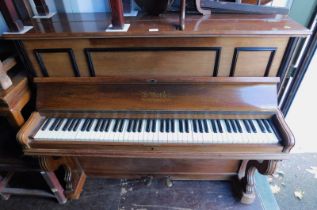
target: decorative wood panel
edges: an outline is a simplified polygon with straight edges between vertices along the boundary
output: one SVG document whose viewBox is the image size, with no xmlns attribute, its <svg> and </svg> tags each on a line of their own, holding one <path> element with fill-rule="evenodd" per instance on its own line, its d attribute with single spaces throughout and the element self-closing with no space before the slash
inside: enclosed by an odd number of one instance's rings
<svg viewBox="0 0 317 210">
<path fill-rule="evenodd" d="M 89 66 L 91 76 L 172 76 L 217 76 L 218 72 L 221 48 L 216 47 L 148 47 L 144 48 L 86 48 L 85 52 Z"/>
<path fill-rule="evenodd" d="M 196 76 L 230 76 L 230 72 L 234 55 L 235 48 L 241 48 L 245 47 L 256 48 L 265 48 L 269 47 L 276 48 L 275 55 L 268 76 L 272 77 L 276 76 L 282 60 L 289 38 L 287 37 L 272 37 L 268 38 L 252 37 L 220 37 L 198 38 L 154 38 L 129 38 L 125 39 L 115 38 L 109 39 L 103 38 L 97 39 L 80 38 L 70 41 L 66 39 L 46 40 L 27 40 L 23 41 L 25 51 L 28 55 L 36 75 L 42 77 L 42 72 L 37 60 L 33 53 L 33 49 L 56 49 L 65 48 L 72 49 L 81 76 L 89 76 L 93 75 L 92 68 L 95 72 L 96 76 L 111 76 L 117 74 L 115 70 L 125 71 L 125 75 L 130 75 L 133 71 L 139 75 L 146 73 L 156 74 L 151 65 L 159 62 L 158 66 L 162 69 L 161 75 L 181 74 L 185 76 L 190 74 Z M 264 71 L 253 65 L 256 57 L 263 59 L 262 63 L 265 69 L 268 60 L 269 52 L 265 51 L 258 54 L 252 51 L 249 57 L 247 52 L 243 52 L 239 54 L 239 61 L 237 64 L 237 72 L 241 69 L 254 68 L 251 76 L 264 76 Z M 49 72 L 49 76 L 63 75 L 64 76 L 73 76 L 72 67 L 69 59 L 65 56 L 59 56 L 57 52 L 51 59 L 44 60 Z M 221 48 L 221 52 L 219 52 L 219 63 L 218 74 L 215 74 L 216 58 L 217 50 L 202 50 L 200 50 L 205 48 L 213 49 Z M 94 52 L 88 50 L 92 63 L 87 62 L 87 54 L 84 49 L 97 49 L 105 52 Z M 141 50 L 137 52 L 129 52 L 124 48 L 135 49 L 136 47 L 149 50 Z M 119 49 L 115 52 L 107 52 L 102 49 Z M 151 67 L 151 72 L 146 72 L 146 67 Z M 49 70 L 54 69 L 54 75 L 53 73 Z M 166 49 L 164 50 L 154 50 L 152 49 Z M 146 60 L 149 56 L 152 60 Z M 68 70 L 62 67 L 68 66 Z M 174 66 L 181 66 L 179 69 Z M 247 59 L 242 59 L 244 55 Z M 61 64 L 67 62 L 65 66 Z M 57 65 L 62 65 L 58 69 Z M 172 52 L 171 48 L 175 49 Z M 191 72 L 188 71 L 191 67 Z M 179 62 L 179 65 L 175 62 Z"/>
<path fill-rule="evenodd" d="M 74 54 L 72 49 L 66 48 L 62 49 L 62 48 L 58 49 L 34 49 L 34 53 L 39 66 L 44 77 L 55 76 L 74 76 L 79 77 L 80 75 Z"/>
<path fill-rule="evenodd" d="M 118 176 L 125 177 L 134 177 L 151 175 L 164 176 L 168 175 L 174 178 L 182 177 L 184 180 L 184 174 L 189 178 L 199 178 L 204 177 L 209 178 L 213 175 L 224 176 L 224 175 L 231 176 L 236 175 L 240 164 L 240 160 L 208 160 L 204 159 L 192 160 L 184 160 L 166 159 L 168 160 L 157 159 L 115 158 L 99 158 L 99 159 L 84 157 L 86 158 L 80 158 L 79 160 L 86 173 L 93 176 L 95 175 L 99 176 L 114 177 Z"/>
<path fill-rule="evenodd" d="M 267 48 L 257 47 L 238 47 L 240 48 L 235 48 L 230 74 L 230 76 L 238 76 L 242 77 L 251 76 L 268 76 L 270 72 L 273 60 L 276 53 L 277 48 L 273 48 L 265 47 Z"/>
</svg>

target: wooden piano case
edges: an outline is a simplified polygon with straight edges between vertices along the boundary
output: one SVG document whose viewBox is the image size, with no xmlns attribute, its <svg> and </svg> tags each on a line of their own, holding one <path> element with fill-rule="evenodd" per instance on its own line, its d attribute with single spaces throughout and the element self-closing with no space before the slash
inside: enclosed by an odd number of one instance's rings
<svg viewBox="0 0 317 210">
<path fill-rule="evenodd" d="M 25 148 L 25 154 L 42 156 L 42 166 L 47 170 L 55 170 L 57 166 L 64 165 L 69 170 L 68 175 L 70 197 L 75 198 L 79 196 L 80 189 L 84 183 L 85 175 L 100 176 L 112 178 L 131 178 L 151 176 L 166 177 L 176 179 L 241 180 L 243 196 L 241 200 L 245 203 L 251 203 L 254 197 L 253 178 L 255 168 L 264 174 L 270 174 L 274 172 L 277 161 L 286 158 L 286 154 L 294 146 L 294 139 L 280 113 L 277 109 L 276 94 L 278 78 L 178 78 L 155 77 L 155 81 L 140 77 L 130 78 L 101 77 L 97 78 L 41 78 L 35 79 L 37 90 L 37 106 L 38 112 L 35 112 L 18 134 L 18 139 Z M 121 143 L 61 141 L 37 141 L 32 138 L 39 128 L 46 117 L 62 117 L 131 118 L 178 118 L 203 119 L 216 118 L 220 119 L 245 118 L 255 119 L 262 118 L 273 118 L 281 139 L 280 144 L 191 144 L 181 143 L 169 144 L 147 143 Z"/>
<path fill-rule="evenodd" d="M 9 34 L 2 37 L 14 41 L 29 70 L 34 76 L 37 89 L 37 110 L 19 132 L 18 139 L 25 148 L 25 154 L 40 156 L 42 168 L 49 171 L 64 165 L 66 172 L 67 193 L 69 198 L 79 198 L 87 174 L 108 177 L 126 178 L 149 176 L 169 176 L 174 179 L 212 179 L 223 180 L 236 179 L 240 185 L 242 202 L 249 203 L 254 199 L 254 183 L 253 176 L 256 169 L 263 174 L 272 174 L 278 160 L 284 159 L 294 144 L 294 139 L 277 107 L 277 76 L 283 75 L 288 64 L 288 49 L 293 48 L 298 39 L 308 35 L 309 31 L 286 16 L 274 15 L 230 15 L 224 14 L 203 16 L 187 15 L 186 20 L 186 28 L 183 32 L 175 29 L 178 18 L 168 13 L 157 17 L 136 17 L 126 18 L 126 23 L 132 24 L 127 32 L 105 32 L 105 27 L 111 20 L 109 14 L 97 13 L 75 14 L 58 14 L 48 20 L 33 19 L 27 24 L 35 26 L 29 33 L 16 35 Z M 214 144 L 210 145 L 174 144 L 163 145 L 78 142 L 49 142 L 34 141 L 32 138 L 45 118 L 53 116 L 74 117 L 105 117 L 128 118 L 157 117 L 180 118 L 271 118 L 275 123 L 281 138 L 280 143 L 272 145 L 258 144 Z"/>
</svg>

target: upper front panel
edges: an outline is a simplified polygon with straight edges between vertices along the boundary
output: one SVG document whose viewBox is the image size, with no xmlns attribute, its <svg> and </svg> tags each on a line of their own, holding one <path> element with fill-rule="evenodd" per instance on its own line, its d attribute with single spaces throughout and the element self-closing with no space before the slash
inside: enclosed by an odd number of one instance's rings
<svg viewBox="0 0 317 210">
<path fill-rule="evenodd" d="M 227 37 L 211 38 L 132 38 L 110 39 L 92 39 L 58 40 L 30 40 L 24 41 L 24 47 L 30 61 L 36 77 L 51 77 L 122 76 L 173 76 L 204 77 L 221 76 L 258 77 L 277 76 L 289 38 L 284 37 L 266 38 L 255 37 L 251 38 Z"/>
</svg>

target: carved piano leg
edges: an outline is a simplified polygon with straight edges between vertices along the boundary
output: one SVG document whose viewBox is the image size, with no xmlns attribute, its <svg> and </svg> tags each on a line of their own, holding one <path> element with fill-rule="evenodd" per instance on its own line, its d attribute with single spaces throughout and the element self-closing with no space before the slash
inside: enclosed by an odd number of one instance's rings
<svg viewBox="0 0 317 210">
<path fill-rule="evenodd" d="M 43 170 L 48 171 L 53 171 L 57 170 L 62 165 L 65 169 L 65 174 L 64 181 L 66 182 L 66 186 L 65 193 L 67 198 L 70 199 L 79 199 L 81 193 L 83 189 L 84 184 L 86 180 L 86 175 L 82 169 L 77 159 L 72 157 L 61 157 L 57 158 L 49 157 L 41 157 L 40 160 L 40 164 Z"/>
<path fill-rule="evenodd" d="M 241 194 L 241 203 L 246 204 L 251 204 L 254 200 L 256 195 L 255 194 L 255 183 L 254 176 L 257 169 L 261 174 L 266 175 L 272 175 L 274 172 L 276 168 L 277 164 L 278 161 L 274 160 L 266 160 L 262 161 L 250 160 L 251 161 L 245 160 L 242 164 L 240 168 L 240 171 L 245 169 L 244 174 L 242 178 L 239 176 L 242 191 Z"/>
</svg>

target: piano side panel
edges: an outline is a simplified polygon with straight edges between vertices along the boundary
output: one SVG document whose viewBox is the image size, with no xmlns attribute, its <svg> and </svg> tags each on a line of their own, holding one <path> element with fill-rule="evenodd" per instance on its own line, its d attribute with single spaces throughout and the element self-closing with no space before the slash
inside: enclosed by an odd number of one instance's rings
<svg viewBox="0 0 317 210">
<path fill-rule="evenodd" d="M 78 159 L 85 172 L 89 176 L 100 176 L 110 178 L 137 178 L 149 176 L 165 177 L 168 176 L 174 179 L 184 179 L 182 180 L 191 179 L 189 180 L 197 179 L 220 180 L 229 179 L 236 175 L 237 175 L 241 162 L 240 160 L 219 160 L 215 159 L 209 160 L 199 160 L 201 159 L 191 160 L 160 159 L 116 158 L 102 158 L 78 157 Z"/>
<path fill-rule="evenodd" d="M 37 85 L 37 108 L 41 111 L 47 110 L 75 112 L 76 111 L 84 112 L 100 111 L 100 112 L 112 110 L 117 111 L 167 111 L 171 112 L 180 111 L 236 111 L 270 111 L 275 110 L 277 106 L 276 95 L 276 83 L 257 83 L 247 82 L 245 83 L 237 81 L 232 83 L 220 82 L 199 83 L 199 81 L 192 83 L 179 83 L 175 82 L 165 83 L 161 80 L 146 83 L 145 81 L 139 84 L 111 84 L 94 83 L 94 79 L 87 79 L 91 82 L 83 84 L 76 84 L 76 81 L 72 82 L 66 79 L 54 82 L 39 82 Z M 228 82 L 231 78 L 223 80 Z M 221 77 L 216 79 L 221 81 Z"/>
<path fill-rule="evenodd" d="M 74 75 L 75 67 L 70 65 L 71 62 L 77 66 L 80 76 L 116 76 L 148 76 L 160 74 L 168 76 L 229 76 L 233 68 L 234 70 L 234 76 L 261 76 L 265 75 L 267 66 L 270 66 L 267 75 L 272 77 L 276 76 L 284 54 L 289 38 L 285 37 L 216 37 L 202 38 L 196 37 L 186 38 L 182 37 L 156 38 L 147 37 L 149 38 L 122 38 L 118 39 L 114 38 L 109 39 L 103 38 L 94 39 L 92 38 L 65 39 L 35 40 L 23 40 L 24 47 L 27 55 L 37 76 L 41 77 L 45 76 L 45 72 L 44 65 L 49 76 L 54 77 L 60 77 Z M 34 50 L 45 50 L 45 56 L 50 59 L 43 60 L 43 65 L 37 60 Z M 274 57 L 270 62 L 268 49 L 274 50 Z M 241 51 L 242 47 L 245 50 L 236 55 L 235 51 Z M 55 68 L 64 64 L 65 68 Z M 236 67 L 232 68 L 235 61 L 237 63 Z M 66 53 L 72 51 L 72 56 Z M 217 50 L 219 50 L 219 57 L 217 57 Z M 56 51 L 63 52 L 57 55 Z M 157 71 L 164 68 L 162 72 Z M 120 51 L 124 48 L 125 52 Z M 256 65 L 257 68 L 252 68 Z"/>
</svg>

